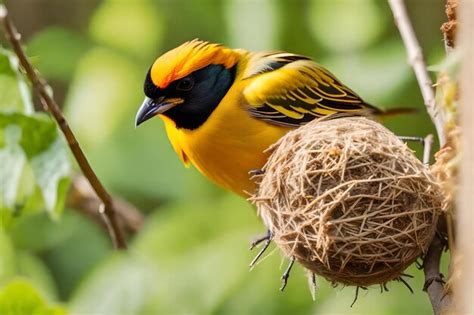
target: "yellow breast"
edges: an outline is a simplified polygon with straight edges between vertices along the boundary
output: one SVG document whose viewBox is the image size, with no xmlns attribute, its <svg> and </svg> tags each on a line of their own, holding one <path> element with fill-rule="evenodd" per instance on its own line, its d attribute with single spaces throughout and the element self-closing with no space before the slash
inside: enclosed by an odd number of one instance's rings
<svg viewBox="0 0 474 315">
<path fill-rule="evenodd" d="M 250 170 L 260 169 L 266 161 L 268 154 L 263 152 L 291 129 L 274 126 L 250 116 L 246 110 L 242 95 L 242 91 L 247 82 L 238 80 L 231 88 L 204 124 L 194 130 L 176 129 L 174 122 L 163 116 L 168 136 L 175 150 L 185 164 L 191 163 L 204 175 L 219 185 L 245 197 L 254 191 L 255 185 L 248 174 Z"/>
</svg>

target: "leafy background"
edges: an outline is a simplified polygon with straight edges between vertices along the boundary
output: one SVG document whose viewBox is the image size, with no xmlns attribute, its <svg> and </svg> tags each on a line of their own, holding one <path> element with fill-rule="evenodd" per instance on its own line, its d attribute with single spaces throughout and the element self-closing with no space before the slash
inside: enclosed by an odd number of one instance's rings
<svg viewBox="0 0 474 315">
<path fill-rule="evenodd" d="M 407 272 L 415 276 L 410 282 L 416 293 L 412 294 L 400 283 L 390 283 L 390 292 L 380 294 L 378 286 L 362 292 L 353 308 L 354 288 L 333 288 L 321 278 L 315 301 L 311 299 L 304 269 L 296 266 L 284 294 L 277 291 L 286 261 L 276 249 L 250 273 L 247 266 L 254 254 L 247 250 L 251 237 L 265 230 L 252 207 L 245 201 L 210 184 L 193 169 L 185 169 L 174 154 L 158 119 L 134 129 L 134 115 L 141 101 L 143 77 L 154 58 L 167 50 L 196 37 L 250 50 L 279 49 L 308 55 L 327 67 L 368 101 L 380 107 L 407 106 L 420 108 L 420 114 L 389 119 L 385 124 L 399 135 L 425 135 L 433 130 L 423 109 L 422 100 L 386 1 L 378 0 L 127 0 L 11 0 L 6 3 L 17 26 L 23 34 L 29 56 L 35 65 L 50 82 L 68 120 L 97 173 L 110 191 L 131 201 L 146 215 L 145 227 L 130 240 L 130 250 L 124 253 L 113 252 L 107 235 L 97 225 L 73 209 L 63 208 L 71 176 L 77 169 L 60 134 L 37 100 L 29 94 L 28 85 L 18 71 L 16 58 L 2 47 L 0 54 L 0 314 L 375 314 L 427 314 L 431 312 L 427 295 L 422 292 L 423 274 L 413 267 Z M 430 65 L 440 63 L 444 55 L 439 27 L 444 20 L 442 0 L 407 0 L 407 4 Z"/>
</svg>

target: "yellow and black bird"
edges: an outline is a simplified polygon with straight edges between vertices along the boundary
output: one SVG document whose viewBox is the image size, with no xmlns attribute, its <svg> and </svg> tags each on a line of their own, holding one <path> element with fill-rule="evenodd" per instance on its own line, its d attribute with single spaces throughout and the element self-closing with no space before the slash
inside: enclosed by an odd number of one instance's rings
<svg viewBox="0 0 474 315">
<path fill-rule="evenodd" d="M 240 49 L 230 49 L 221 45 L 193 39 L 159 57 L 152 65 L 145 79 L 144 90 L 146 97 L 136 116 L 136 126 L 157 115 L 164 121 L 167 133 L 172 146 L 185 165 L 193 164 L 200 172 L 217 184 L 243 196 L 254 191 L 255 185 L 250 179 L 249 171 L 262 168 L 268 156 L 264 151 L 289 131 L 317 118 L 340 113 L 351 115 L 378 115 L 384 113 L 368 104 L 326 69 L 308 57 L 280 51 L 252 52 Z"/>
</svg>

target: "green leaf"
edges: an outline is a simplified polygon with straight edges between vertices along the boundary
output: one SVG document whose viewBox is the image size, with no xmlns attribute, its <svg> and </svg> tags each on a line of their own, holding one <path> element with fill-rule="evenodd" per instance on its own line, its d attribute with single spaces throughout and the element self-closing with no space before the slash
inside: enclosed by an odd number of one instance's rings
<svg viewBox="0 0 474 315">
<path fill-rule="evenodd" d="M 15 273 L 15 255 L 13 247 L 9 239 L 6 235 L 4 231 L 0 227 L 0 284 L 1 284 Z"/>
<path fill-rule="evenodd" d="M 30 283 L 25 280 L 18 279 L 10 282 L 0 293 L 0 314 L 5 315 L 23 315 L 27 314 L 38 315 L 65 315 L 66 313 L 65 309 L 47 303 L 37 290 Z"/>
<path fill-rule="evenodd" d="M 17 270 L 17 275 L 23 277 L 28 278 L 30 282 L 42 292 L 46 298 L 51 299 L 57 299 L 57 294 L 56 289 L 53 277 L 50 270 L 46 266 L 43 261 L 36 256 L 28 253 L 19 251 L 16 256 Z"/>
<path fill-rule="evenodd" d="M 58 132 L 55 124 L 46 114 L 38 113 L 30 116 L 20 113 L 4 113 L 0 112 L 0 130 L 4 130 L 9 126 L 18 126 L 21 131 L 21 136 L 18 140 L 19 143 L 26 155 L 29 159 L 43 152 L 55 141 L 58 136 Z M 0 137 L 0 148 L 5 144 L 5 137 Z M 9 141 L 14 141 L 18 139 L 12 139 Z M 14 135 L 10 135 L 11 138 Z"/>
<path fill-rule="evenodd" d="M 29 116 L 19 113 L 0 113 L 0 165 L 1 169 L 0 178 L 0 214 L 4 220 L 8 222 L 8 213 L 15 215 L 23 211 L 28 212 L 43 208 L 47 210 L 53 218 L 58 216 L 64 205 L 66 192 L 69 185 L 70 162 L 65 144 L 54 123 L 48 116 L 40 114 Z"/>
<path fill-rule="evenodd" d="M 0 161 L 1 165 L 0 180 L 0 206 L 9 208 L 13 207 L 17 199 L 17 195 L 19 190 L 20 179 L 26 163 L 26 157 L 19 143 L 21 138 L 22 130 L 17 125 L 9 125 L 3 131 L 5 147 L 3 150 L 0 150 Z"/>
<path fill-rule="evenodd" d="M 79 231 L 84 232 L 84 228 L 69 213 L 71 212 L 66 212 L 59 222 L 51 221 L 45 213 L 37 213 L 27 216 L 22 217 L 17 219 L 14 226 L 9 230 L 9 234 L 16 249 L 32 251 L 45 251 L 58 246 L 72 235 Z M 37 236 L 41 234 L 41 238 Z"/>
<path fill-rule="evenodd" d="M 67 190 L 71 181 L 68 177 L 70 170 L 69 158 L 65 149 L 63 140 L 58 137 L 50 146 L 48 150 L 36 156 L 31 159 L 31 165 L 37 183 L 40 187 L 45 204 L 47 210 L 55 216 L 59 214 L 64 206 Z"/>
<path fill-rule="evenodd" d="M 18 111 L 26 113 L 33 113 L 33 105 L 31 95 L 29 91 L 28 85 L 25 80 L 19 69 L 19 65 L 18 58 L 12 53 L 4 49 L 0 45 L 0 110 L 5 112 Z"/>
</svg>

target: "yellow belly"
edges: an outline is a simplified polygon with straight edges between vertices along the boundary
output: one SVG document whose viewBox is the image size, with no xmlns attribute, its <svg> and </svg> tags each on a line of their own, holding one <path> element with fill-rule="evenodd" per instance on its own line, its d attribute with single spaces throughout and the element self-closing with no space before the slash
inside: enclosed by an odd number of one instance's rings
<svg viewBox="0 0 474 315">
<path fill-rule="evenodd" d="M 205 123 L 195 130 L 176 129 L 174 123 L 166 117 L 162 117 L 165 123 L 168 136 L 174 148 L 185 164 L 190 162 L 204 175 L 217 184 L 247 198 L 254 190 L 256 184 L 250 180 L 249 171 L 261 168 L 266 162 L 268 155 L 264 151 L 291 129 L 272 125 L 260 120 L 251 117 L 241 102 L 239 86 L 233 86 Z"/>
</svg>

